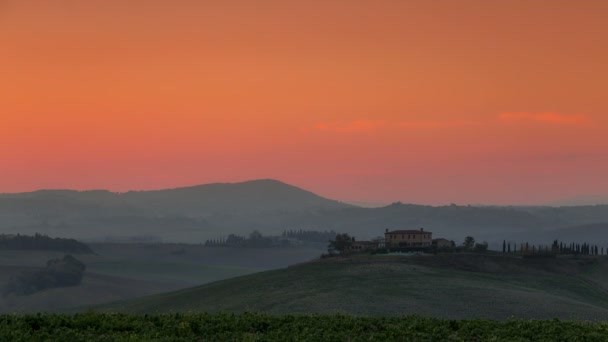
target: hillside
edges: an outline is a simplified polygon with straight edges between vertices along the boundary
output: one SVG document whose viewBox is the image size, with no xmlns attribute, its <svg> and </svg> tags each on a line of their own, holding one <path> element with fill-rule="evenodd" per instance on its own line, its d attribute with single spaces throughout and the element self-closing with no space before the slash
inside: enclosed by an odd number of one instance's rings
<svg viewBox="0 0 608 342">
<path fill-rule="evenodd" d="M 197 312 L 239 312 L 252 311 L 275 314 L 339 313 L 359 315 L 399 315 L 418 314 L 443 318 L 486 318 L 499 319 L 516 318 L 608 319 L 608 259 L 539 259 L 535 260 L 486 255 L 443 255 L 434 257 L 401 257 L 385 256 L 359 257 L 312 262 L 280 270 L 264 272 L 217 282 L 185 290 L 102 306 L 101 311 L 136 313 Z"/>
</svg>

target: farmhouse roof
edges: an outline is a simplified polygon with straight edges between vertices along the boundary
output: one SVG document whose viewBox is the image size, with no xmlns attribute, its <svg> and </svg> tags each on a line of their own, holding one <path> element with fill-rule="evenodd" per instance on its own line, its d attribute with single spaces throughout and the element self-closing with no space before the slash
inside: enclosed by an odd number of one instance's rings
<svg viewBox="0 0 608 342">
<path fill-rule="evenodd" d="M 433 233 L 429 231 L 419 230 L 395 230 L 393 231 L 388 231 L 384 234 L 431 234 Z"/>
</svg>

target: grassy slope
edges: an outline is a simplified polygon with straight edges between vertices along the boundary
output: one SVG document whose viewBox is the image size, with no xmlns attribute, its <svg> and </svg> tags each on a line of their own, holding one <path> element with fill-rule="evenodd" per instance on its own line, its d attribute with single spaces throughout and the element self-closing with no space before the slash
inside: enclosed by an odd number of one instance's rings
<svg viewBox="0 0 608 342">
<path fill-rule="evenodd" d="M 481 318 L 504 319 L 511 317 L 526 318 L 608 319 L 608 283 L 604 277 L 598 276 L 608 271 L 608 261 L 580 259 L 527 260 L 496 256 L 461 255 L 413 258 L 382 256 L 323 261 L 216 282 L 195 288 L 103 306 L 101 311 L 117 311 L 133 313 L 157 313 L 177 311 L 227 311 L 232 312 L 257 311 L 275 314 L 296 313 L 346 313 L 358 315 L 392 315 L 419 314 L 447 318 Z"/>
</svg>

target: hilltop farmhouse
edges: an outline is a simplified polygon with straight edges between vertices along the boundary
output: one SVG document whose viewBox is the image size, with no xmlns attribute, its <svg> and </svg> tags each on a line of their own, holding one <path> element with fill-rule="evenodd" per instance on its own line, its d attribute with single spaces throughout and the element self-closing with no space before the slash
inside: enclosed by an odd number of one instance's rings
<svg viewBox="0 0 608 342">
<path fill-rule="evenodd" d="M 454 245 L 452 241 L 442 238 L 433 239 L 432 232 L 423 230 L 425 228 L 421 228 L 418 230 L 392 230 L 386 229 L 384 235 L 384 239 L 379 237 L 371 241 L 356 241 L 354 237 L 351 238 L 352 240 L 348 248 L 351 252 L 362 252 L 375 250 L 379 248 L 405 248 L 424 249 L 433 247 L 438 249 L 449 248 L 453 247 Z"/>
<path fill-rule="evenodd" d="M 432 245 L 432 232 L 424 231 L 424 228 L 420 228 L 419 230 L 398 230 L 390 231 L 386 228 L 385 235 L 385 243 L 386 247 L 426 247 Z"/>
</svg>

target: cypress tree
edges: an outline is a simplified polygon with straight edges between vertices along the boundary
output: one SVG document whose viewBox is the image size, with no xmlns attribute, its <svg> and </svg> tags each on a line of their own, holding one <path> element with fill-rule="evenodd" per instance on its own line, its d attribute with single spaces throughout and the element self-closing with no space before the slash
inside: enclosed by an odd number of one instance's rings
<svg viewBox="0 0 608 342">
<path fill-rule="evenodd" d="M 502 252 L 505 253 L 506 253 L 506 240 L 503 240 L 503 248 Z"/>
</svg>

